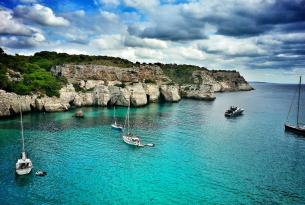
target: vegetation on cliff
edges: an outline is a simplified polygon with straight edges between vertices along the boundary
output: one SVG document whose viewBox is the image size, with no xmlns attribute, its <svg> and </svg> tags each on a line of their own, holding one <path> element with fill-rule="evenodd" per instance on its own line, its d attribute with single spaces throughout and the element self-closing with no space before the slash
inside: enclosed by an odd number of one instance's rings
<svg viewBox="0 0 305 205">
<path fill-rule="evenodd" d="M 64 53 L 60 53 L 44 51 L 36 53 L 32 56 L 14 55 L 7 55 L 0 47 L 0 89 L 1 89 L 23 95 L 34 93 L 50 96 L 58 96 L 61 88 L 68 81 L 63 77 L 53 75 L 50 71 L 53 66 L 65 64 L 89 64 L 110 66 L 123 68 L 138 67 L 142 64 L 138 62 L 134 63 L 130 61 L 116 57 L 79 55 L 71 55 Z M 142 63 L 145 65 L 153 65 L 158 66 L 162 69 L 163 73 L 171 79 L 173 84 L 177 84 L 181 85 L 186 84 L 194 84 L 194 71 L 199 70 L 209 71 L 206 68 L 192 65 L 162 64 L 163 63 L 148 64 Z M 217 81 L 222 81 L 223 77 L 222 73 L 214 72 L 210 72 Z M 197 82 L 201 83 L 202 79 L 200 76 L 196 76 Z M 146 78 L 145 83 L 155 83 Z M 74 86 L 77 91 L 82 91 L 80 87 Z"/>
<path fill-rule="evenodd" d="M 186 84 L 190 84 L 194 83 L 193 80 L 192 75 L 194 71 L 199 70 L 208 70 L 205 68 L 192 65 L 184 65 L 170 64 L 166 64 L 156 63 L 156 65 L 160 66 L 164 73 L 166 75 L 176 83 L 180 84 L 178 85 Z"/>
<path fill-rule="evenodd" d="M 115 57 L 99 56 L 77 55 L 71 55 L 64 53 L 60 53 L 44 51 L 36 53 L 32 56 L 12 55 L 7 55 L 0 47 L 0 89 L 1 89 L 19 94 L 24 95 L 32 93 L 38 93 L 45 94 L 48 96 L 58 96 L 60 88 L 67 82 L 63 77 L 57 77 L 53 75 L 50 71 L 51 67 L 55 65 L 59 65 L 67 63 L 86 64 L 98 64 L 110 66 L 123 67 L 130 67 L 134 65 L 133 63 L 127 60 Z M 7 74 L 9 69 L 18 72 L 22 75 L 22 79 L 15 81 L 10 81 Z"/>
</svg>

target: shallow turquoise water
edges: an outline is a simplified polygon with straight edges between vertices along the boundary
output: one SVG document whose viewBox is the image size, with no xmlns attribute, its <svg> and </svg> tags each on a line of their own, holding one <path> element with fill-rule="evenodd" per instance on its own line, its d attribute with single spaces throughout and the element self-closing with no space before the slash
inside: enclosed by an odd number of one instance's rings
<svg viewBox="0 0 305 205">
<path fill-rule="evenodd" d="M 62 113 L 28 114 L 24 116 L 26 147 L 34 164 L 34 172 L 41 168 L 49 173 L 46 177 L 36 177 L 33 173 L 29 176 L 15 177 L 14 166 L 20 151 L 18 119 L 0 120 L 0 204 L 200 204 L 305 204 L 305 138 L 284 132 L 283 126 L 295 87 L 287 85 L 254 84 L 256 91 L 219 94 L 214 102 L 187 100 L 172 104 L 154 104 L 141 108 L 132 108 L 131 113 L 131 124 L 145 143 L 155 143 L 156 147 L 135 148 L 124 144 L 119 133 L 110 129 L 112 118 L 112 109 L 102 108 L 84 108 L 86 119 L 76 119 L 72 117 L 75 111 Z M 246 111 L 244 115 L 235 119 L 226 119 L 223 115 L 225 109 L 232 104 L 244 107 Z M 123 123 L 126 108 L 117 108 L 118 119 Z"/>
</svg>

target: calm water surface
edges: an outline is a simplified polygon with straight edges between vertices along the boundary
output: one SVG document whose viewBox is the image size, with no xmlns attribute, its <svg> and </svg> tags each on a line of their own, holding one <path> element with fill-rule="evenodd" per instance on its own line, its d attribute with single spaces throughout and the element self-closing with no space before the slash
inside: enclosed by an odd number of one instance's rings
<svg viewBox="0 0 305 205">
<path fill-rule="evenodd" d="M 83 108 L 86 116 L 83 120 L 72 118 L 75 110 L 63 113 L 25 114 L 24 119 L 26 146 L 34 165 L 33 172 L 27 176 L 16 177 L 14 167 L 21 150 L 19 123 L 19 118 L 0 121 L 0 204 L 305 204 L 305 138 L 284 132 L 283 125 L 296 87 L 292 85 L 279 85 L 254 83 L 255 90 L 250 92 L 220 93 L 214 102 L 187 100 L 172 104 L 151 104 L 145 107 L 131 109 L 131 122 L 134 132 L 142 136 L 143 143 L 155 143 L 156 147 L 135 148 L 124 144 L 119 133 L 110 129 L 112 118 L 112 109 L 102 108 Z M 246 109 L 244 116 L 234 119 L 224 119 L 224 110 L 231 105 L 239 105 Z M 118 119 L 123 122 L 127 108 L 117 108 Z M 47 171 L 47 177 L 38 177 L 33 174 L 40 169 Z M 300 107 L 305 110 L 304 103 Z"/>
</svg>

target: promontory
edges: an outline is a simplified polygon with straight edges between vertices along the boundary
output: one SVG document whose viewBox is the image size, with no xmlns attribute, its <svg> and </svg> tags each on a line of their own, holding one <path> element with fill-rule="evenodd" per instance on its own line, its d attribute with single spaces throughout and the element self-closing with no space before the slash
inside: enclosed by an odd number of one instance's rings
<svg viewBox="0 0 305 205">
<path fill-rule="evenodd" d="M 10 55 L 6 54 L 0 48 L 0 117 L 7 117 L 19 113 L 19 108 L 20 104 L 23 112 L 36 111 L 43 111 L 47 112 L 64 111 L 68 110 L 72 107 L 93 106 L 128 106 L 130 98 L 132 106 L 143 106 L 149 103 L 153 103 L 161 101 L 177 102 L 183 98 L 191 98 L 201 100 L 215 100 L 215 92 L 238 91 L 248 91 L 253 89 L 237 71 L 217 70 L 209 70 L 205 68 L 191 65 L 164 64 L 158 63 L 134 63 L 124 59 L 104 56 L 73 55 L 69 55 L 65 53 L 47 52 L 45 51 L 36 53 L 32 56 Z"/>
</svg>

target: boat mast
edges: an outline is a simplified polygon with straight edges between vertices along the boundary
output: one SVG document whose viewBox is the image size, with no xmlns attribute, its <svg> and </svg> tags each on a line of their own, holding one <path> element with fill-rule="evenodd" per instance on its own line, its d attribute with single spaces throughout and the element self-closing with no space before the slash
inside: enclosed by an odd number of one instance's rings
<svg viewBox="0 0 305 205">
<path fill-rule="evenodd" d="M 24 139 L 23 128 L 23 124 L 22 113 L 21 106 L 19 103 L 20 115 L 20 122 L 21 130 L 22 144 L 22 152 L 25 152 L 24 143 Z"/>
<path fill-rule="evenodd" d="M 127 120 L 127 124 L 128 128 L 127 126 L 128 135 L 130 132 L 129 133 L 130 128 L 130 124 L 129 119 L 130 111 L 131 99 L 133 92 L 133 90 L 131 90 L 131 92 L 129 100 L 128 111 Z"/>
<path fill-rule="evenodd" d="M 113 116 L 115 124 L 116 124 L 116 114 L 115 111 L 116 113 L 115 107 L 114 105 L 114 112 Z"/>
<path fill-rule="evenodd" d="M 300 94 L 301 88 L 301 75 L 299 81 L 298 97 L 298 101 L 297 114 L 297 127 L 299 127 L 299 114 L 300 100 L 300 96 L 301 92 Z"/>
</svg>

